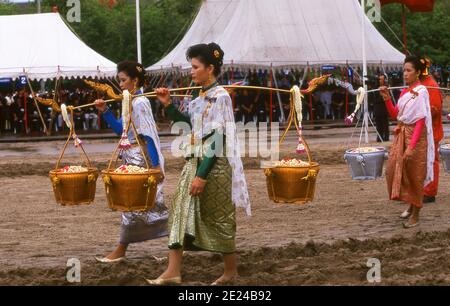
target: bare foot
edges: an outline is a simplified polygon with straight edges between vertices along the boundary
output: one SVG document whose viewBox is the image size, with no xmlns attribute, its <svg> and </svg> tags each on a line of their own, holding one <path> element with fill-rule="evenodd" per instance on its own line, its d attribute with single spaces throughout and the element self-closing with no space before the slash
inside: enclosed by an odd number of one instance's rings
<svg viewBox="0 0 450 306">
<path fill-rule="evenodd" d="M 408 220 L 407 222 L 402 225 L 406 228 L 411 228 L 419 225 L 419 221 L 418 216 L 414 216 L 414 213 Z"/>
<path fill-rule="evenodd" d="M 181 277 L 181 273 L 174 272 L 172 271 L 167 271 L 167 270 L 157 278 L 160 279 L 170 279 L 178 277 Z"/>
<path fill-rule="evenodd" d="M 412 215 L 409 219 L 407 223 L 411 225 L 418 223 L 418 221 L 419 221 L 417 216 Z"/>
<path fill-rule="evenodd" d="M 126 248 L 122 247 L 123 246 L 118 246 L 115 250 L 105 257 L 108 259 L 112 260 L 120 258 L 125 256 L 126 252 Z"/>
<path fill-rule="evenodd" d="M 212 283 L 212 285 L 222 285 L 231 284 L 240 276 L 236 273 L 224 273 L 222 276 Z"/>
</svg>

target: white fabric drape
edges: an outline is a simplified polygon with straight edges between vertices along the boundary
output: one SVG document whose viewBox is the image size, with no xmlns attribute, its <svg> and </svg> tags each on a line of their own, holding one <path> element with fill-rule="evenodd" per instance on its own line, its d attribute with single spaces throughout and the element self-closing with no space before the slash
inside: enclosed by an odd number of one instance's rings
<svg viewBox="0 0 450 306">
<path fill-rule="evenodd" d="M 206 96 L 197 98 L 190 103 L 189 113 L 194 133 L 196 139 L 201 139 L 209 134 L 214 130 L 225 133 L 226 141 L 226 156 L 232 169 L 232 200 L 235 206 L 243 208 L 250 217 L 251 213 L 251 208 L 245 176 L 241 156 L 237 132 L 234 118 L 231 98 L 227 91 L 222 86 L 218 86 L 211 89 L 207 92 Z M 208 100 L 211 104 L 209 111 L 204 112 L 208 106 Z M 219 145 L 216 142 L 216 151 Z"/>
<path fill-rule="evenodd" d="M 412 89 L 413 92 L 409 91 L 404 94 L 399 100 L 398 103 L 399 111 L 397 119 L 406 124 L 414 124 L 419 120 L 425 118 L 428 145 L 427 148 L 427 173 L 424 186 L 428 185 L 433 180 L 434 174 L 433 165 L 435 158 L 435 151 L 433 133 L 432 124 L 432 120 L 428 90 L 422 84 Z"/>
</svg>

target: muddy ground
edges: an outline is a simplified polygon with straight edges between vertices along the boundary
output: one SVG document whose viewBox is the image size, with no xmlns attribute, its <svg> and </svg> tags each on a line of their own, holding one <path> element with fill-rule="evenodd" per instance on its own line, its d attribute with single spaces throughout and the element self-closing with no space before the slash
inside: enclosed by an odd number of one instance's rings
<svg viewBox="0 0 450 306">
<path fill-rule="evenodd" d="M 313 157 L 321 165 L 314 202 L 304 205 L 274 204 L 268 199 L 264 174 L 259 167 L 259 159 L 243 158 L 254 216 L 248 217 L 239 209 L 237 215 L 237 239 L 240 278 L 234 284 L 243 285 L 302 285 L 306 284 L 367 285 L 368 258 L 378 258 L 381 262 L 382 285 L 436 285 L 450 285 L 450 174 L 441 172 L 440 191 L 435 204 L 426 204 L 422 211 L 420 227 L 404 230 L 399 215 L 406 205 L 388 201 L 385 180 L 353 181 L 343 159 L 343 151 L 356 143 L 349 143 L 349 130 L 307 131 Z M 102 180 L 98 179 L 96 199 L 92 205 L 85 206 L 63 207 L 56 204 L 47 174 L 54 166 L 63 142 L 43 142 L 39 143 L 0 144 L 0 198 L 2 212 L 0 216 L 0 285 L 66 285 L 66 266 L 68 258 L 78 258 L 82 265 L 82 285 L 145 285 L 144 277 L 155 278 L 164 270 L 166 263 L 155 260 L 152 256 L 164 257 L 167 253 L 167 238 L 131 245 L 126 262 L 112 265 L 103 265 L 95 262 L 92 257 L 105 255 L 113 249 L 118 240 L 120 220 L 120 213 L 111 211 L 107 206 Z M 223 267 L 220 255 L 200 252 L 186 254 L 183 277 L 185 283 L 207 285 L 220 276 Z M 169 206 L 183 160 L 171 157 L 169 151 L 165 149 L 167 175 L 165 189 L 166 201 Z M 95 165 L 101 169 L 106 167 L 110 154 L 104 152 L 105 147 L 113 147 L 114 140 L 91 141 L 88 153 Z M 295 148 L 295 135 L 291 134 L 282 152 L 282 156 L 292 155 Z M 79 164 L 79 156 L 71 152 L 63 161 L 67 164 Z M 171 138 L 163 138 L 161 142 L 169 142 Z"/>
</svg>

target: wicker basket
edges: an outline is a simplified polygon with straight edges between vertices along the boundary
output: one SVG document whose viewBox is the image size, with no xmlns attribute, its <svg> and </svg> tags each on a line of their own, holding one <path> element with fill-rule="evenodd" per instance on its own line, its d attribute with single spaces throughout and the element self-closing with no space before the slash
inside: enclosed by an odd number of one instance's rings
<svg viewBox="0 0 450 306">
<path fill-rule="evenodd" d="M 132 112 L 132 103 L 130 99 L 129 104 L 129 117 L 123 134 L 128 136 L 128 132 L 131 128 L 135 136 L 135 138 L 141 150 L 140 151 L 145 161 L 147 171 L 144 173 L 128 173 L 114 172 L 112 165 L 117 164 L 119 155 L 118 153 L 119 149 L 124 150 L 121 146 L 122 138 L 113 153 L 107 169 L 102 171 L 105 187 L 108 205 L 112 210 L 126 212 L 137 212 L 151 210 L 155 205 L 157 190 L 157 186 L 164 178 L 162 170 L 152 169 L 147 155 L 131 116 Z"/>
<path fill-rule="evenodd" d="M 115 173 L 110 170 L 106 170 L 102 171 L 106 191 L 107 199 L 109 207 L 113 210 L 125 212 L 138 211 L 146 211 L 152 209 L 155 205 L 157 189 L 157 184 L 160 183 L 163 177 L 161 171 L 149 168 L 147 173 L 136 173 L 132 174 L 128 173 Z"/>
<path fill-rule="evenodd" d="M 304 204 L 310 201 L 313 201 L 315 192 L 316 178 L 320 169 L 319 164 L 311 161 L 310 166 L 302 167 L 278 167 L 268 168 L 264 170 L 266 177 L 267 189 L 269 198 L 276 203 L 283 203 Z"/>
<path fill-rule="evenodd" d="M 316 184 L 316 179 L 320 169 L 319 164 L 312 161 L 311 153 L 308 145 L 305 139 L 301 135 L 301 127 L 298 119 L 295 113 L 294 98 L 291 94 L 290 113 L 287 126 L 279 142 L 279 146 L 280 148 L 293 122 L 305 148 L 308 159 L 308 165 L 300 167 L 276 166 L 276 164 L 271 163 L 267 166 L 263 166 L 266 178 L 266 182 L 269 198 L 276 203 L 304 204 L 314 199 L 314 196 Z"/>
<path fill-rule="evenodd" d="M 51 181 L 56 202 L 64 206 L 69 205 L 75 205 L 90 204 L 95 200 L 96 187 L 96 183 L 99 173 L 97 168 L 93 167 L 86 153 L 73 128 L 73 110 L 71 113 L 71 120 L 72 124 L 67 126 L 70 128 L 70 132 L 54 169 L 49 172 L 49 176 Z M 71 139 L 74 139 L 76 147 L 80 149 L 86 160 L 87 166 L 87 171 L 72 173 L 68 173 L 61 171 L 60 164 L 68 144 Z"/>
<path fill-rule="evenodd" d="M 93 202 L 95 198 L 96 188 L 96 182 L 99 172 L 97 168 L 89 167 L 88 171 L 76 173 L 64 173 L 58 170 L 53 170 L 49 172 L 49 174 L 52 184 L 56 202 L 64 206 L 67 205 L 76 205 L 89 204 Z"/>
</svg>

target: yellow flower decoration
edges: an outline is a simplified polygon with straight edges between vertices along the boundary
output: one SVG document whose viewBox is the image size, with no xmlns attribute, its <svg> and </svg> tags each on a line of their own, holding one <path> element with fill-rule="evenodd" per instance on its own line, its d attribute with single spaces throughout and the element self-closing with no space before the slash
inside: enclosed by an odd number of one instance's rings
<svg viewBox="0 0 450 306">
<path fill-rule="evenodd" d="M 220 58 L 220 52 L 217 50 L 214 51 L 214 55 L 216 58 Z"/>
</svg>

